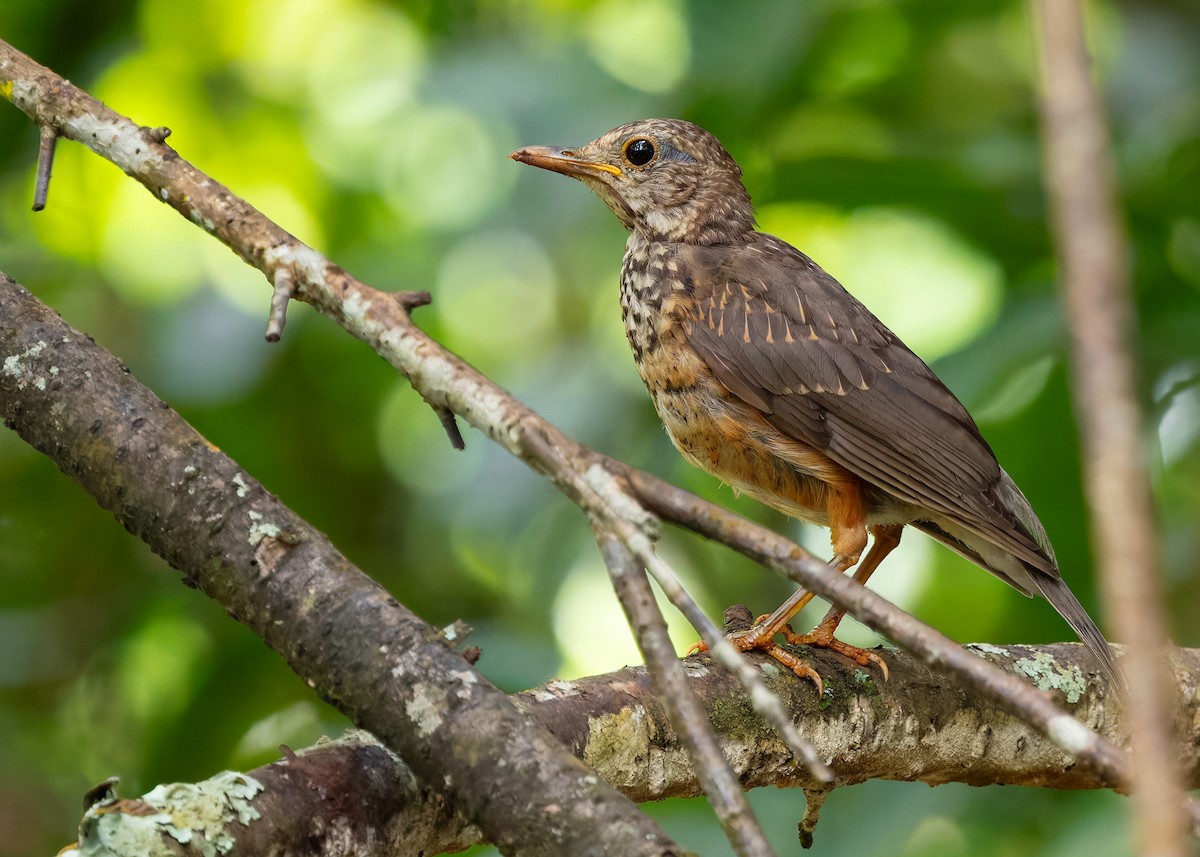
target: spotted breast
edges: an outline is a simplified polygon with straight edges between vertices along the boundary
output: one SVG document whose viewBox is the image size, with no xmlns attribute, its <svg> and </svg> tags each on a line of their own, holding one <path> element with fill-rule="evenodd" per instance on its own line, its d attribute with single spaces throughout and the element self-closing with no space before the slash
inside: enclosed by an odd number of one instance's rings
<svg viewBox="0 0 1200 857">
<path fill-rule="evenodd" d="M 640 374 L 668 434 L 679 452 L 694 465 L 713 473 L 725 483 L 789 515 L 828 526 L 829 484 L 850 484 L 855 479 L 836 464 L 781 433 L 719 381 L 687 341 L 689 327 L 704 321 L 687 260 L 680 258 L 681 245 L 645 240 L 637 233 L 630 235 L 622 267 L 620 292 L 625 330 Z M 863 546 L 847 546 L 855 555 Z"/>
</svg>

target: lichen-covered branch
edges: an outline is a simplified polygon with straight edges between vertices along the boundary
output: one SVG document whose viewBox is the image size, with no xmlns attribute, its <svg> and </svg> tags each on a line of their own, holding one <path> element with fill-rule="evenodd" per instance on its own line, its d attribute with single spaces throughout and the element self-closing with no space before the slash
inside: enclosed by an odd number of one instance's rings
<svg viewBox="0 0 1200 857">
<path fill-rule="evenodd" d="M 437 784 L 452 804 L 509 853 L 539 855 L 614 853 L 663 857 L 681 853 L 660 828 L 529 720 L 465 661 L 443 637 L 340 555 L 324 536 L 293 513 L 134 378 L 113 356 L 68 325 L 7 276 L 0 275 L 0 414 L 5 423 L 77 481 L 134 534 L 276 650 L 312 689 L 402 756 L 425 783 Z"/>
<path fill-rule="evenodd" d="M 441 795 L 423 786 L 408 766 L 369 733 L 355 730 L 335 741 L 323 741 L 308 749 L 287 753 L 281 760 L 244 773 L 224 771 L 201 783 L 160 785 L 139 798 L 101 797 L 87 810 L 81 822 L 76 849 L 62 852 L 63 856 L 98 853 L 144 857 L 184 857 L 226 853 L 253 855 L 385 855 L 454 852 L 480 840 L 481 836 Z"/>
<path fill-rule="evenodd" d="M 827 703 L 817 704 L 805 687 L 756 654 L 794 718 L 846 785 L 876 778 L 930 783 L 1007 784 L 1067 789 L 1104 787 L 1104 782 L 1025 724 L 980 695 L 944 680 L 904 653 L 889 654 L 892 676 L 887 684 L 826 651 L 811 653 L 833 693 Z M 246 857 L 276 853 L 335 854 L 347 842 L 355 843 L 361 856 L 453 852 L 477 842 L 480 835 L 436 793 L 423 789 L 406 765 L 365 733 L 354 732 L 249 772 L 242 781 L 226 773 L 215 785 L 243 788 L 248 780 L 259 793 L 249 805 L 260 814 L 250 826 L 237 825 L 231 808 L 221 829 Z M 516 704 L 633 800 L 642 801 L 698 795 L 699 787 L 690 759 L 645 668 L 631 668 L 575 681 L 555 681 L 515 696 Z M 767 724 L 754 713 L 742 687 L 726 672 L 711 668 L 707 655 L 685 659 L 686 676 L 744 789 L 771 785 L 810 788 L 816 785 Z M 1034 681 L 1082 720 L 1119 739 L 1122 718 L 1100 694 L 1088 691 L 1084 675 L 1091 665 L 1085 649 L 1075 643 L 1044 646 L 976 646 L 974 653 Z M 148 819 L 146 799 L 98 804 L 85 816 L 84 829 L 94 836 L 131 826 L 130 835 L 154 828 L 165 851 L 144 853 L 181 853 L 169 828 L 179 828 L 181 812 Z M 1173 665 L 1182 704 L 1175 717 L 1192 730 L 1183 761 L 1189 787 L 1200 786 L 1200 649 L 1178 652 Z M 186 793 L 181 787 L 172 791 L 206 801 L 213 789 Z"/>
</svg>

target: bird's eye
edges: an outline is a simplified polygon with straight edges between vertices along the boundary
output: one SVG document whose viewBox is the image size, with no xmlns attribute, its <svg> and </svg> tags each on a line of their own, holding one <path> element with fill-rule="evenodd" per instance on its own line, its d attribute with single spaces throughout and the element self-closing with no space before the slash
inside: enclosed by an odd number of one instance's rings
<svg viewBox="0 0 1200 857">
<path fill-rule="evenodd" d="M 635 138 L 626 144 L 624 150 L 624 156 L 627 161 L 634 166 L 644 166 L 654 159 L 656 152 L 654 143 L 646 138 Z"/>
</svg>

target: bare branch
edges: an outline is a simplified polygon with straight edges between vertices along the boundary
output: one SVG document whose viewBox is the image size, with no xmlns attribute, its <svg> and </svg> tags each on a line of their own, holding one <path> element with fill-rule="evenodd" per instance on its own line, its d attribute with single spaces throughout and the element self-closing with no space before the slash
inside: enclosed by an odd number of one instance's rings
<svg viewBox="0 0 1200 857">
<path fill-rule="evenodd" d="M 290 272 L 285 268 L 279 268 L 274 272 L 273 283 L 273 291 L 270 306 L 270 314 L 265 337 L 268 342 L 279 342 L 286 323 L 286 312 L 294 291 L 294 283 Z"/>
<path fill-rule="evenodd" d="M 34 202 L 32 208 L 35 213 L 44 210 L 46 204 L 56 144 L 59 136 L 57 131 L 49 125 L 40 125 L 39 130 L 39 148 Z"/>
<path fill-rule="evenodd" d="M 1062 267 L 1062 284 L 1072 333 L 1073 367 L 1095 552 L 1108 611 L 1119 636 L 1130 646 L 1124 669 L 1135 704 L 1128 706 L 1135 751 L 1132 777 L 1142 853 L 1181 856 L 1189 852 L 1184 798 L 1177 767 L 1177 743 L 1169 715 L 1175 694 L 1163 656 L 1168 647 L 1152 507 L 1152 493 L 1143 450 L 1142 419 L 1136 393 L 1136 369 L 1131 347 L 1134 325 L 1129 281 L 1127 239 L 1119 218 L 1111 156 L 1102 104 L 1089 68 L 1082 0 L 1039 0 L 1033 4 L 1041 26 L 1040 52 L 1045 90 L 1041 103 L 1045 165 Z"/>
<path fill-rule="evenodd" d="M 452 447 L 456 450 L 461 451 L 465 449 L 465 441 L 462 435 L 454 414 L 450 409 L 440 406 L 434 406 L 433 409 L 438 417 Z"/>
<path fill-rule="evenodd" d="M 402 755 L 425 784 L 431 784 L 503 850 L 522 855 L 584 854 L 595 847 L 613 853 L 662 857 L 683 853 L 658 826 L 533 724 L 448 645 L 441 632 L 423 622 L 339 554 L 325 537 L 294 514 L 141 384 L 112 356 L 63 321 L 10 279 L 0 274 L 0 418 L 76 480 L 134 534 L 271 646 L 313 690 Z"/>
<path fill-rule="evenodd" d="M 809 686 L 789 678 L 772 681 L 791 713 L 835 766 L 840 781 L 850 785 L 873 778 L 926 782 L 1001 783 L 1063 789 L 1102 788 L 1105 783 L 1018 719 L 996 708 L 987 697 L 945 681 L 905 653 L 891 653 L 892 679 L 885 684 L 827 651 L 811 654 L 834 691 L 827 705 L 815 705 Z M 273 854 L 272 842 L 323 841 L 335 832 L 351 840 L 368 825 L 379 834 L 358 853 L 372 855 L 455 852 L 476 843 L 481 835 L 436 794 L 422 788 L 409 769 L 366 733 L 354 732 L 245 774 L 264 788 L 254 805 L 264 816 L 248 828 L 232 824 L 228 831 L 241 855 Z M 674 729 L 660 692 L 644 668 L 635 667 L 575 681 L 555 681 L 515 696 L 517 704 L 614 785 L 638 802 L 701 794 L 689 753 Z M 697 655 L 682 662 L 691 691 L 701 704 L 701 716 L 715 728 L 721 748 L 745 788 L 772 786 L 803 788 L 811 808 L 800 826 L 811 834 L 812 811 L 825 793 L 796 763 L 768 724 L 756 715 L 733 676 L 712 668 L 709 658 Z M 1122 717 L 1103 695 L 1088 691 L 1084 676 L 1091 658 L 1077 643 L 1046 646 L 981 646 L 976 650 L 1008 670 L 1037 674 L 1039 685 L 1068 705 L 1076 717 L 1119 739 Z M 1200 786 L 1200 649 L 1178 651 L 1174 666 L 1184 706 L 1175 714 L 1192 729 L 1184 761 L 1189 786 Z M 328 823 L 333 801 L 312 808 L 312 795 L 337 795 L 343 823 L 330 832 Z M 110 811 L 104 814 L 108 824 L 139 823 Z M 768 667 L 769 659 L 757 653 L 750 656 Z"/>
<path fill-rule="evenodd" d="M 682 663 L 676 656 L 644 569 L 623 539 L 597 525 L 596 534 L 597 542 L 630 624 L 676 735 L 682 735 L 705 791 L 738 857 L 775 857 L 767 841 L 737 779 L 727 763 L 703 709 L 688 683 Z"/>
<path fill-rule="evenodd" d="M 284 759 L 242 774 L 225 771 L 201 783 L 161 786 L 137 799 L 120 799 L 110 792 L 90 805 L 81 822 L 76 850 L 63 850 L 63 857 L 82 853 L 133 854 L 121 844 L 137 842 L 137 857 L 182 857 L 228 853 L 243 855 L 384 855 L 457 852 L 480 840 L 481 834 L 439 795 L 424 787 L 408 766 L 367 732 L 353 731 L 335 741 L 325 741 L 298 753 L 282 747 Z"/>
</svg>

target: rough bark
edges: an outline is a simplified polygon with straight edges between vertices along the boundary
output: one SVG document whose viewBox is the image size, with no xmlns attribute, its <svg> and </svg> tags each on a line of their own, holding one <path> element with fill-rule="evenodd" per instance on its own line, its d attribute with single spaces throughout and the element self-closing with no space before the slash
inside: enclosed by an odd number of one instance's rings
<svg viewBox="0 0 1200 857">
<path fill-rule="evenodd" d="M 111 355 L 64 322 L 9 278 L 0 274 L 0 418 L 79 483 L 135 535 L 183 573 L 185 583 L 206 592 L 263 639 L 318 694 L 398 752 L 426 783 L 434 783 L 503 850 L 521 854 L 680 854 L 659 827 L 526 718 L 441 636 L 340 555 L 324 536 L 294 514 L 139 382 Z"/>
<path fill-rule="evenodd" d="M 878 778 L 929 783 L 1006 784 L 1066 789 L 1103 788 L 1105 782 L 1020 720 L 977 693 L 929 670 L 905 653 L 888 652 L 892 676 L 886 684 L 827 651 L 810 653 L 832 693 L 818 701 L 810 685 L 783 676 L 766 657 L 754 655 L 801 729 L 834 768 L 841 786 Z M 237 854 L 376 855 L 455 852 L 479 841 L 479 833 L 438 794 L 422 787 L 405 764 L 366 733 L 354 732 L 337 741 L 325 742 L 243 775 L 262 788 L 253 805 L 262 815 L 249 827 L 232 818 L 222 829 L 237 845 Z M 691 759 L 644 667 L 630 667 L 611 674 L 550 683 L 515 696 L 516 703 L 610 783 L 638 802 L 700 794 Z M 766 786 L 809 788 L 816 785 L 764 721 L 754 713 L 741 685 L 703 655 L 685 659 L 687 677 L 744 789 Z M 1044 646 L 970 646 L 980 656 L 1029 678 L 1085 722 L 1119 741 L 1122 717 L 1083 679 L 1093 664 L 1081 645 L 1060 644 Z M 1179 651 L 1173 664 L 1182 703 L 1175 721 L 1191 735 L 1181 759 L 1189 787 L 1200 787 L 1200 650 Z M 84 827 L 146 828 L 147 800 L 100 803 L 85 816 Z M 157 828 L 163 854 L 181 852 L 164 819 Z M 206 801 L 209 788 L 195 798 Z"/>
</svg>

